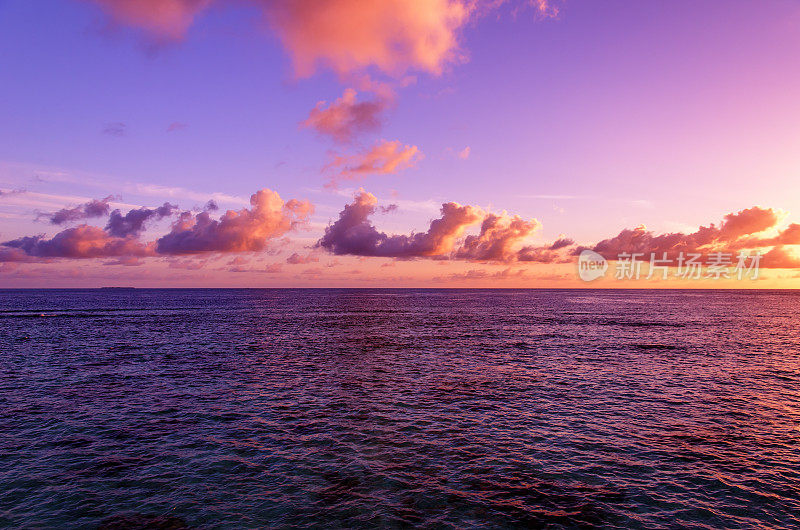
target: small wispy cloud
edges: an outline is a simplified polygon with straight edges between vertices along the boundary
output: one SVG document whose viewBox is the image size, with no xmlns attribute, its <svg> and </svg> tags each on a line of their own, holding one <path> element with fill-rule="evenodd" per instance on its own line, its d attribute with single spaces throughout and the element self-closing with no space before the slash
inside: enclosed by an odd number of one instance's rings
<svg viewBox="0 0 800 530">
<path fill-rule="evenodd" d="M 127 127 L 125 123 L 121 122 L 113 122 L 103 125 L 102 133 L 106 135 L 116 137 L 120 137 L 125 136 L 127 131 Z"/>
<path fill-rule="evenodd" d="M 170 123 L 166 130 L 168 132 L 172 132 L 182 130 L 187 128 L 188 126 L 189 125 L 183 122 L 173 122 L 171 123 Z"/>
<path fill-rule="evenodd" d="M 553 200 L 569 200 L 581 198 L 582 197 L 574 195 L 542 194 L 537 194 L 533 195 L 521 195 L 520 198 L 530 199 Z"/>
<path fill-rule="evenodd" d="M 154 184 L 132 183 L 124 185 L 123 190 L 128 193 L 164 198 L 185 199 L 202 202 L 205 202 L 211 199 L 216 203 L 237 204 L 250 205 L 250 199 L 245 197 L 231 195 L 217 192 L 211 193 L 198 192 L 181 187 L 171 187 Z"/>
</svg>

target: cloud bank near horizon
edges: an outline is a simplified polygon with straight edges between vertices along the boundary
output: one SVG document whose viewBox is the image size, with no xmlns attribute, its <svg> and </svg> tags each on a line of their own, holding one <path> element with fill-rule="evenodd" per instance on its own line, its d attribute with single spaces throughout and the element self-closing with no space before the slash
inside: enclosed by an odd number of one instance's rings
<svg viewBox="0 0 800 530">
<path fill-rule="evenodd" d="M 441 205 L 439 217 L 431 220 L 424 231 L 396 234 L 380 230 L 373 221 L 376 215 L 398 210 L 397 205 L 380 206 L 375 195 L 360 189 L 305 254 L 294 246 L 285 262 L 291 265 L 318 263 L 322 254 L 402 260 L 457 261 L 522 267 L 537 264 L 563 264 L 573 262 L 583 249 L 591 249 L 612 261 L 624 253 L 641 255 L 646 260 L 652 254 L 674 258 L 679 254 L 703 254 L 759 251 L 764 255 L 760 265 L 765 268 L 799 268 L 800 260 L 794 253 L 794 247 L 800 244 L 800 223 L 784 224 L 785 213 L 775 209 L 756 206 L 725 215 L 721 222 L 702 226 L 691 232 L 656 233 L 641 226 L 625 229 L 592 245 L 582 245 L 563 235 L 549 243 L 534 244 L 532 240 L 542 227 L 540 221 L 505 212 L 489 212 L 478 206 L 447 202 Z M 62 230 L 49 238 L 42 235 L 25 236 L 0 243 L 0 262 L 45 263 L 61 260 L 117 259 L 120 264 L 141 264 L 144 258 L 180 256 L 205 260 L 214 255 L 271 252 L 271 242 L 278 239 L 289 245 L 285 237 L 305 226 L 315 207 L 307 200 L 291 199 L 285 202 L 277 192 L 265 188 L 250 197 L 250 207 L 216 214 L 214 208 L 207 207 L 200 211 L 180 211 L 177 206 L 168 202 L 159 207 L 109 210 L 112 196 L 61 209 L 46 217 L 55 225 L 82 223 Z M 167 232 L 151 241 L 143 241 L 142 236 L 149 224 L 174 217 Z M 109 216 L 104 227 L 85 224 L 86 219 Z M 515 272 L 503 277 L 518 278 Z"/>
<path fill-rule="evenodd" d="M 0 262 L 32 262 L 56 259 L 131 258 L 217 253 L 258 252 L 266 249 L 269 241 L 282 236 L 304 224 L 313 210 L 313 205 L 307 200 L 292 199 L 285 201 L 274 191 L 264 188 L 250 197 L 251 208 L 228 210 L 217 219 L 213 219 L 209 212 L 215 210 L 208 207 L 198 213 L 183 210 L 172 224 L 168 233 L 151 242 L 142 242 L 140 238 L 147 222 L 173 216 L 179 210 L 176 205 L 165 203 L 161 207 L 132 209 L 123 215 L 119 209 L 112 211 L 105 228 L 85 224 L 65 229 L 48 239 L 43 235 L 26 236 L 1 243 Z M 105 202 L 95 200 L 69 210 L 79 212 L 71 216 L 71 221 L 86 220 L 86 209 Z"/>
</svg>

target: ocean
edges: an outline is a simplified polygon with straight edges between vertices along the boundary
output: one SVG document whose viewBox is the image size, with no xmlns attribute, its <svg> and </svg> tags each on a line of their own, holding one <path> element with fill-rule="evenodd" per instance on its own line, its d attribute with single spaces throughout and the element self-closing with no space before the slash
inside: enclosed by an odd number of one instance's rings
<svg viewBox="0 0 800 530">
<path fill-rule="evenodd" d="M 35 528 L 127 528 L 384 527 L 467 528 L 529 527 L 704 528 L 800 528 L 800 294 L 790 291 L 524 290 L 185 290 L 0 290 L 0 526 Z"/>
</svg>

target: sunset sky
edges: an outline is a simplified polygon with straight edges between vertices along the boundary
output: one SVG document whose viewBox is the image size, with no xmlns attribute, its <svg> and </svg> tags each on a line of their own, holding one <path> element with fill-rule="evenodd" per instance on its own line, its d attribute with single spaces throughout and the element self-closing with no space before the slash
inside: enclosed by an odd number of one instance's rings
<svg viewBox="0 0 800 530">
<path fill-rule="evenodd" d="M 800 287 L 800 192 L 800 3 L 794 1 L 378 0 L 0 0 L 0 287 L 194 286 L 583 287 Z M 761 252 L 764 256 L 759 281 L 670 280 L 581 282 L 576 273 L 577 253 L 591 248 L 611 259 L 620 252 Z"/>
</svg>

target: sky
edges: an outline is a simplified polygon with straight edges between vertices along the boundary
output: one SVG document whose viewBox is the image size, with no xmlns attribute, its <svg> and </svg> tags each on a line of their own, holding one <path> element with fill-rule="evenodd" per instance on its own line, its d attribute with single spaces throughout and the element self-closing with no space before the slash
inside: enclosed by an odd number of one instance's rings
<svg viewBox="0 0 800 530">
<path fill-rule="evenodd" d="M 660 287 L 749 288 L 800 287 L 800 195 L 796 190 L 800 167 L 800 3 L 792 1 L 389 0 L 0 0 L 0 287 Z M 708 273 L 692 279 L 678 266 L 680 255 L 696 253 L 708 265 L 714 254 L 760 256 L 758 280 Z M 672 260 L 668 278 L 625 275 L 620 254 L 638 254 L 647 262 L 653 254 Z M 608 260 L 608 276 L 587 284 L 578 275 L 578 256 L 588 249 Z"/>
</svg>

